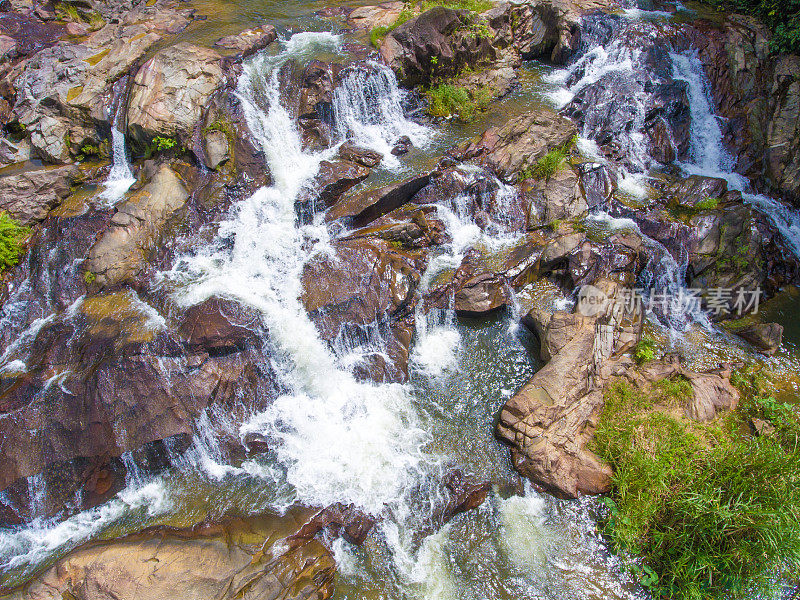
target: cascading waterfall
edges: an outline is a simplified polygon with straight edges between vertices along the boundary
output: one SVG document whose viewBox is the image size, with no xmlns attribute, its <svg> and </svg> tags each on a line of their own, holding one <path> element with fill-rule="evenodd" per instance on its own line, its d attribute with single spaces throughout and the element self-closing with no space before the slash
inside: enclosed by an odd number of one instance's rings
<svg viewBox="0 0 800 600">
<path fill-rule="evenodd" d="M 627 119 L 625 127 L 618 131 L 615 140 L 624 159 L 620 169 L 618 186 L 620 190 L 636 198 L 643 198 L 647 196 L 646 179 L 653 162 L 648 153 L 643 130 L 646 112 L 644 83 L 637 74 L 643 71 L 643 54 L 641 50 L 629 45 L 622 34 L 626 29 L 626 23 L 620 24 L 617 20 L 597 17 L 585 19 L 580 56 L 564 69 L 556 70 L 545 76 L 544 81 L 553 87 L 545 95 L 558 110 L 567 107 L 582 91 L 595 86 L 602 80 L 609 81 L 607 97 L 590 101 L 591 107 L 584 112 L 579 134 L 581 138 L 595 142 L 598 135 L 603 135 L 602 123 L 609 119 L 609 111 L 617 114 L 613 117 Z M 611 101 L 622 96 L 627 103 L 623 106 L 618 106 Z M 589 144 L 596 149 L 596 144 Z"/>
<path fill-rule="evenodd" d="M 125 111 L 126 107 L 125 94 L 128 77 L 123 77 L 113 85 L 113 102 L 114 116 L 111 127 L 112 139 L 112 167 L 106 180 L 103 184 L 105 188 L 99 196 L 112 206 L 122 199 L 127 191 L 136 181 L 127 155 L 124 132 L 125 124 Z"/>
<path fill-rule="evenodd" d="M 294 500 L 317 507 L 339 502 L 353 503 L 377 515 L 404 496 L 431 460 L 421 452 L 427 438 L 421 430 L 407 390 L 399 385 L 376 386 L 356 381 L 349 372 L 338 368 L 337 357 L 320 337 L 300 301 L 300 276 L 304 263 L 317 252 L 329 252 L 328 235 L 325 225 L 296 225 L 294 201 L 303 186 L 314 176 L 321 161 L 332 156 L 336 149 L 313 153 L 304 152 L 296 125 L 287 110 L 280 103 L 278 67 L 290 58 L 298 59 L 320 47 L 335 51 L 340 40 L 327 32 L 294 34 L 278 57 L 259 56 L 245 66 L 238 88 L 248 125 L 264 150 L 275 184 L 261 189 L 235 207 L 230 218 L 220 224 L 220 242 L 180 260 L 171 275 L 179 283 L 178 300 L 189 305 L 214 295 L 232 296 L 260 310 L 274 346 L 289 393 L 276 399 L 271 406 L 245 423 L 241 429 L 262 434 L 286 469 L 286 478 L 295 490 Z"/>
<path fill-rule="evenodd" d="M 333 104 L 336 132 L 340 139 L 350 139 L 357 145 L 375 150 L 384 155 L 383 165 L 392 168 L 399 167 L 400 161 L 390 153 L 394 143 L 402 136 L 408 136 L 414 146 L 425 146 L 432 136 L 432 130 L 407 119 L 402 106 L 404 92 L 399 87 L 393 71 L 387 67 L 378 63 L 371 63 L 366 66 L 354 66 L 348 68 L 340 83 L 334 91 Z"/>
<path fill-rule="evenodd" d="M 682 53 L 671 53 L 674 78 L 687 82 L 692 122 L 691 137 L 691 162 L 678 163 L 686 173 L 722 178 L 726 180 L 730 189 L 740 191 L 745 201 L 764 214 L 770 219 L 796 257 L 800 258 L 800 212 L 766 195 L 750 193 L 750 185 L 747 178 L 733 171 L 735 164 L 735 159 L 724 145 L 722 131 L 715 111 L 710 89 L 702 62 L 693 50 Z"/>
</svg>

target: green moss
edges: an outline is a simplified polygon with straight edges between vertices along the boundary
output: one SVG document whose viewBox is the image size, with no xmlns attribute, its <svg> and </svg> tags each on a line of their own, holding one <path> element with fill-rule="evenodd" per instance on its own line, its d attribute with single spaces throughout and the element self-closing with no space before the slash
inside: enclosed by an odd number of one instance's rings
<svg viewBox="0 0 800 600">
<path fill-rule="evenodd" d="M 0 271 L 4 271 L 18 264 L 20 258 L 23 252 L 23 244 L 30 234 L 30 229 L 22 226 L 5 212 L 0 213 Z"/>
<path fill-rule="evenodd" d="M 473 93 L 463 87 L 447 83 L 443 83 L 428 89 L 425 93 L 429 101 L 428 110 L 429 114 L 435 117 L 455 117 L 464 122 L 469 122 L 475 119 L 480 112 L 486 110 L 494 95 L 492 88 L 481 88 Z"/>
<path fill-rule="evenodd" d="M 573 138 L 562 146 L 550 150 L 534 164 L 525 167 L 520 174 L 520 180 L 534 179 L 539 180 L 544 180 L 548 179 L 554 175 L 569 155 L 577 140 L 577 136 Z"/>
<path fill-rule="evenodd" d="M 695 208 L 699 210 L 712 210 L 718 208 L 721 201 L 719 198 L 713 197 L 709 197 L 695 204 Z"/>
<path fill-rule="evenodd" d="M 668 404 L 682 404 L 689 396 L 689 386 L 677 379 L 649 390 L 638 390 L 625 380 L 608 385 L 594 443 L 596 452 L 614 468 L 613 497 L 607 502 L 611 513 L 602 528 L 615 547 L 641 557 L 640 581 L 660 596 L 678 600 L 720 599 L 745 597 L 771 588 L 778 567 L 797 568 L 800 562 L 800 459 L 795 440 L 800 428 L 794 408 L 760 399 L 744 400 L 741 411 L 702 425 L 684 418 L 681 410 L 670 410 Z M 741 432 L 750 405 L 765 419 L 781 425 L 788 436 L 753 437 Z"/>
<path fill-rule="evenodd" d="M 84 274 L 84 282 L 88 285 L 89 285 L 95 282 L 97 277 L 96 274 L 91 271 L 85 271 Z"/>
</svg>

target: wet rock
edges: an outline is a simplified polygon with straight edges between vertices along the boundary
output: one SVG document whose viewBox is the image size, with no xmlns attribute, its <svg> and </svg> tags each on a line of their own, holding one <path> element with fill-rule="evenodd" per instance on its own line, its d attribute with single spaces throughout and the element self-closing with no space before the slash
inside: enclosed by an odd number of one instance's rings
<svg viewBox="0 0 800 600">
<path fill-rule="evenodd" d="M 548 109 L 541 109 L 518 116 L 499 128 L 490 128 L 480 137 L 459 148 L 457 158 L 461 160 L 476 160 L 483 166 L 494 172 L 498 177 L 507 182 L 514 182 L 525 167 L 535 165 L 548 151 L 570 145 L 577 134 L 576 126 L 569 120 Z"/>
<path fill-rule="evenodd" d="M 141 67 L 134 78 L 128 106 L 128 129 L 133 139 L 144 148 L 155 136 L 177 138 L 181 143 L 188 144 L 191 140 L 195 125 L 200 121 L 203 109 L 212 94 L 220 85 L 222 78 L 219 54 L 212 50 L 185 43 L 180 43 L 161 50 Z"/>
<path fill-rule="evenodd" d="M 206 166 L 211 169 L 215 169 L 230 158 L 230 151 L 228 137 L 224 131 L 212 130 L 205 134 L 205 150 Z"/>
<path fill-rule="evenodd" d="M 368 515 L 351 504 L 347 505 L 338 503 L 325 508 L 313 517 L 294 535 L 288 539 L 290 546 L 306 543 L 311 540 L 321 531 L 326 530 L 335 537 L 341 536 L 350 543 L 356 545 L 362 545 L 377 520 Z"/>
<path fill-rule="evenodd" d="M 570 497 L 607 492 L 611 486 L 611 468 L 586 447 L 591 439 L 603 406 L 602 382 L 610 376 L 613 355 L 631 346 L 641 333 L 642 315 L 639 310 L 626 312 L 619 286 L 612 281 L 601 279 L 593 282 L 607 300 L 602 309 L 592 315 L 572 314 L 562 312 L 532 311 L 525 321 L 540 337 L 542 358 L 549 360 L 517 394 L 509 400 L 501 411 L 496 431 L 499 438 L 511 445 L 512 462 L 519 472 L 556 495 Z"/>
<path fill-rule="evenodd" d="M 366 364 L 358 368 L 359 375 L 381 381 L 405 381 L 412 329 L 405 321 L 410 314 L 415 289 L 419 281 L 424 263 L 422 257 L 393 248 L 386 240 L 366 237 L 339 241 L 335 245 L 335 255 L 317 257 L 305 265 L 302 276 L 303 291 L 301 300 L 323 339 L 346 349 L 382 345 L 386 356 L 366 357 Z"/>
<path fill-rule="evenodd" d="M 241 348 L 259 343 L 260 320 L 256 312 L 232 300 L 217 297 L 213 297 L 189 308 L 182 316 L 178 331 L 181 336 L 186 339 L 190 348 L 206 350 L 210 352 L 223 350 L 227 348 Z"/>
<path fill-rule="evenodd" d="M 166 597 L 182 600 L 197 598 L 280 600 L 306 599 L 325 600 L 332 595 L 336 569 L 334 559 L 321 543 L 312 538 L 295 545 L 286 544 L 296 527 L 296 517 L 290 515 L 285 517 L 259 517 L 220 524 L 201 524 L 190 529 L 158 528 L 116 540 L 85 546 L 72 552 L 23 588 L 12 592 L 8 600 L 61 600 L 68 597 L 78 600 L 161 600 Z"/>
<path fill-rule="evenodd" d="M 493 273 L 482 273 L 464 281 L 458 288 L 454 296 L 454 307 L 457 313 L 464 315 L 475 316 L 490 312 L 511 303 L 511 295 L 505 280 Z"/>
<path fill-rule="evenodd" d="M 392 154 L 396 156 L 407 154 L 413 146 L 412 142 L 408 136 L 401 136 L 395 143 L 391 151 Z"/>
<path fill-rule="evenodd" d="M 450 500 L 444 512 L 444 522 L 449 521 L 456 515 L 479 507 L 485 500 L 491 488 L 491 482 L 478 482 L 474 478 L 467 476 L 460 470 L 456 469 L 445 476 L 444 483 L 446 488 L 450 493 Z"/>
<path fill-rule="evenodd" d="M 0 208 L 22 224 L 29 225 L 43 220 L 52 209 L 59 204 L 70 194 L 71 186 L 83 178 L 80 168 L 74 165 L 69 166 L 39 169 L 0 177 Z"/>
<path fill-rule="evenodd" d="M 580 188 L 578 176 L 573 169 L 568 166 L 564 166 L 556 171 L 553 176 L 543 181 L 529 180 L 523 183 L 522 191 L 530 200 L 530 214 L 537 217 L 538 224 L 547 224 L 554 220 L 567 220 L 584 215 L 588 211 L 588 206 Z M 529 229 L 532 224 L 529 219 Z"/>
<path fill-rule="evenodd" d="M 160 39 L 161 35 L 140 25 L 110 27 L 114 32 L 106 32 L 106 28 L 95 33 L 83 44 L 58 43 L 37 53 L 15 67 L 11 74 L 16 92 L 11 118 L 25 125 L 30 135 L 30 141 L 36 153 L 48 162 L 68 162 L 85 144 L 98 145 L 107 137 L 110 125 L 107 107 L 110 102 L 112 84 L 128 72 L 139 59 Z"/>
<path fill-rule="evenodd" d="M 377 189 L 360 192 L 354 195 L 344 197 L 331 208 L 326 215 L 327 220 L 343 219 L 351 221 L 354 226 L 361 227 L 401 206 L 409 201 L 430 182 L 430 174 L 419 175 L 401 182 L 385 186 Z"/>
<path fill-rule="evenodd" d="M 605 165 L 598 163 L 583 163 L 578 168 L 581 180 L 581 187 L 589 209 L 603 205 L 609 201 L 617 187 L 616 174 Z"/>
<path fill-rule="evenodd" d="M 262 49 L 266 47 L 277 39 L 277 32 L 274 26 L 270 25 L 266 25 L 255 29 L 248 29 L 238 34 L 222 37 L 214 44 L 219 47 L 234 51 L 243 58 L 246 58 Z"/>
<path fill-rule="evenodd" d="M 344 160 L 357 163 L 366 167 L 374 168 L 380 163 L 383 157 L 380 153 L 369 149 L 356 146 L 349 142 L 345 142 L 339 146 L 338 157 Z"/>
<path fill-rule="evenodd" d="M 118 206 L 109 227 L 91 249 L 84 265 L 85 269 L 95 275 L 92 285 L 101 288 L 117 285 L 134 277 L 144 268 L 148 256 L 153 250 L 165 225 L 172 215 L 185 204 L 189 197 L 189 193 L 181 180 L 169 166 L 162 164 L 149 183 Z"/>
<path fill-rule="evenodd" d="M 326 209 L 334 205 L 344 193 L 357 184 L 367 178 L 370 173 L 371 169 L 358 163 L 345 160 L 338 160 L 334 161 L 322 161 L 312 184 L 307 192 L 302 193 L 298 201 L 298 210 L 305 220 L 315 213 Z"/>
<path fill-rule="evenodd" d="M 797 150 L 800 143 L 800 85 L 797 80 L 797 74 L 800 70 L 800 57 L 793 55 L 772 55 L 769 44 L 770 34 L 766 25 L 751 17 L 733 14 L 727 17 L 723 27 L 716 27 L 703 21 L 686 30 L 692 46 L 697 48 L 711 84 L 718 114 L 724 117 L 723 130 L 726 145 L 734 150 L 738 171 L 767 184 L 778 194 L 795 202 L 800 198 L 800 161 Z"/>
<path fill-rule="evenodd" d="M 781 346 L 784 327 L 776 323 L 754 323 L 752 324 L 747 324 L 742 327 L 737 327 L 733 328 L 734 333 L 747 341 L 764 354 L 769 355 L 774 355 Z"/>
</svg>

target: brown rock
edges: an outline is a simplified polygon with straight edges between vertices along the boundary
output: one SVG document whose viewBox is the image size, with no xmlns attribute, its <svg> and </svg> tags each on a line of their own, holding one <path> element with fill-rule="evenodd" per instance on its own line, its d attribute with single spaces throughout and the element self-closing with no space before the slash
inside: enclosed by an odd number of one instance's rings
<svg viewBox="0 0 800 600">
<path fill-rule="evenodd" d="M 255 29 L 249 29 L 235 35 L 226 36 L 218 40 L 215 45 L 229 50 L 233 50 L 243 58 L 247 57 L 266 47 L 277 39 L 277 32 L 274 26 L 270 25 L 266 25 Z"/>
</svg>

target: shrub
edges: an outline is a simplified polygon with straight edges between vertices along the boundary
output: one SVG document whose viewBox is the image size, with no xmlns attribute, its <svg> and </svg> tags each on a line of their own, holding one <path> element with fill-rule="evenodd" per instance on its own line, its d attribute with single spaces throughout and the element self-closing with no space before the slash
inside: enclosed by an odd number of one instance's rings
<svg viewBox="0 0 800 600">
<path fill-rule="evenodd" d="M 18 264 L 21 255 L 23 251 L 23 243 L 30 234 L 30 229 L 26 227 L 21 226 L 4 211 L 0 215 L 0 271 L 6 270 Z"/>
<path fill-rule="evenodd" d="M 634 349 L 634 358 L 639 365 L 655 359 L 656 346 L 656 342 L 651 336 L 644 335 L 637 343 Z"/>
<path fill-rule="evenodd" d="M 572 148 L 578 140 L 575 136 L 571 140 L 562 146 L 550 150 L 534 164 L 524 168 L 521 173 L 521 180 L 531 179 L 542 180 L 548 179 L 554 175 L 562 164 L 567 158 Z"/>
<path fill-rule="evenodd" d="M 659 394 L 645 393 L 620 380 L 607 387 L 606 402 L 595 436 L 595 451 L 613 466 L 613 499 L 607 503 L 611 511 L 602 528 L 615 547 L 642 557 L 638 570 L 642 583 L 661 596 L 677 600 L 739 598 L 769 589 L 780 566 L 798 567 L 800 558 L 800 453 L 782 444 L 777 436 L 755 438 L 741 433 L 743 414 L 734 413 L 709 424 L 694 423 L 654 404 Z M 797 434 L 796 420 L 789 427 Z"/>
<path fill-rule="evenodd" d="M 431 88 L 425 92 L 429 102 L 428 113 L 436 117 L 449 117 L 454 116 L 465 123 L 474 120 L 479 112 L 487 108 L 493 96 L 491 88 L 483 88 L 472 94 L 465 88 L 451 84 L 443 83 Z"/>
</svg>

